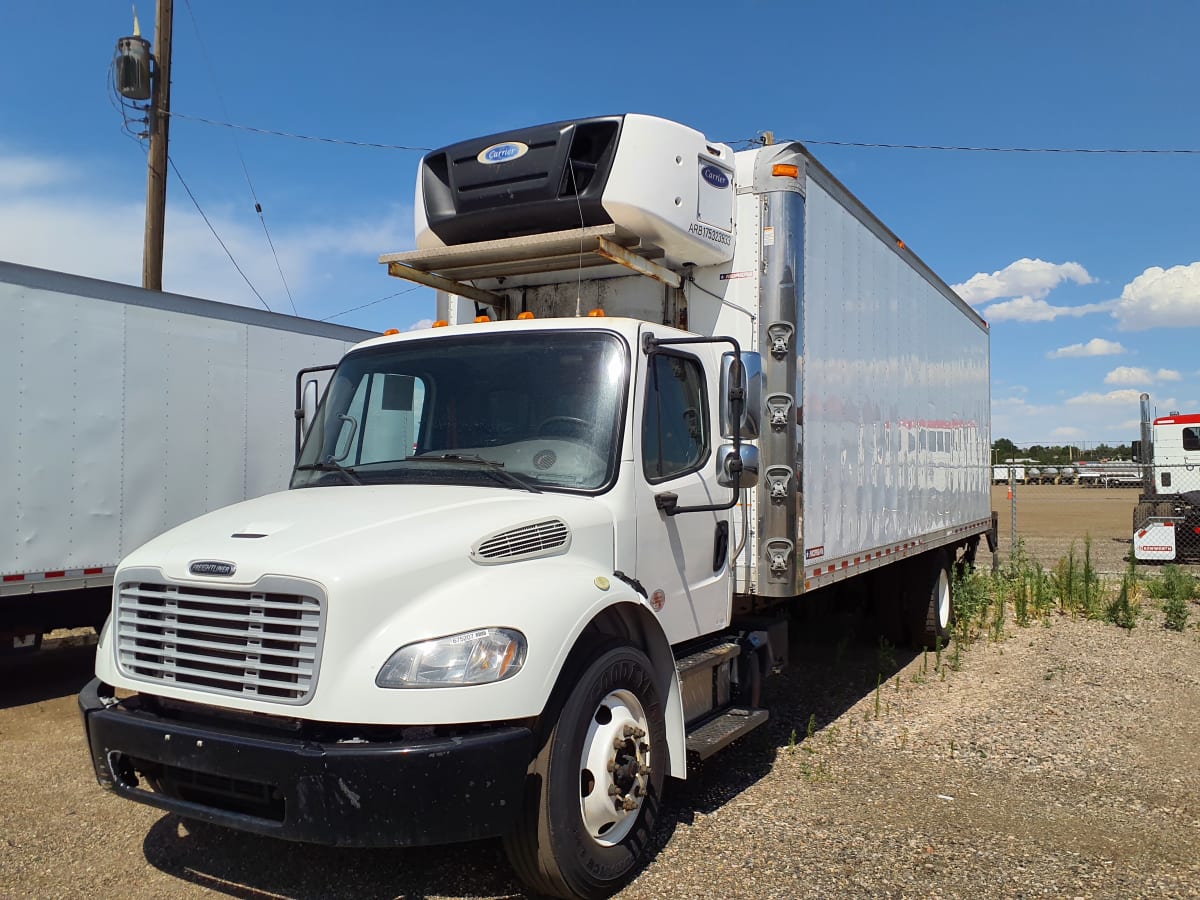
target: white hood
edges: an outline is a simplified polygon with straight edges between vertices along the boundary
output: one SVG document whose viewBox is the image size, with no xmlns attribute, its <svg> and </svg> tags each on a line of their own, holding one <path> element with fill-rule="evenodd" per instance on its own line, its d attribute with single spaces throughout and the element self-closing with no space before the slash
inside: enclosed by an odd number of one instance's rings
<svg viewBox="0 0 1200 900">
<path fill-rule="evenodd" d="M 498 488 L 416 485 L 346 486 L 294 489 L 223 508 L 174 528 L 130 554 L 121 565 L 157 567 L 171 581 L 248 585 L 269 574 L 306 578 L 320 583 L 330 590 L 349 577 L 368 575 L 379 566 L 411 578 L 419 571 L 453 560 L 467 566 L 469 550 L 481 538 L 494 532 L 552 516 L 564 519 L 577 541 L 583 533 L 600 526 L 611 557 L 612 520 L 605 506 L 588 498 L 552 493 L 537 494 Z M 189 573 L 190 563 L 200 560 L 231 562 L 236 568 L 232 576 L 199 576 Z M 605 552 L 593 544 L 589 550 Z"/>
</svg>

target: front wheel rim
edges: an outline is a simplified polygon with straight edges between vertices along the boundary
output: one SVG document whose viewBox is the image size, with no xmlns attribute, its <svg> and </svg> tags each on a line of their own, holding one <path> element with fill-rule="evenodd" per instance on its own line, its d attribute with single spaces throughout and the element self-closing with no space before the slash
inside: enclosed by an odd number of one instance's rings
<svg viewBox="0 0 1200 900">
<path fill-rule="evenodd" d="M 580 757 L 580 811 L 584 826 L 590 837 L 602 846 L 612 846 L 621 842 L 633 829 L 647 793 L 651 771 L 651 738 L 648 721 L 641 702 L 631 690 L 619 689 L 610 692 L 598 703 L 589 721 Z"/>
</svg>

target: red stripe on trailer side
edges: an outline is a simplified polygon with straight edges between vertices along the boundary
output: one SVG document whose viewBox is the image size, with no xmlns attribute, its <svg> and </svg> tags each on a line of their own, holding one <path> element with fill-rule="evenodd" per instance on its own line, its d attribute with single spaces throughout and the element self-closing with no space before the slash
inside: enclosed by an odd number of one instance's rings
<svg viewBox="0 0 1200 900">
<path fill-rule="evenodd" d="M 95 575 L 103 573 L 103 567 L 95 567 L 93 568 L 87 568 L 83 570 L 83 575 Z"/>
<path fill-rule="evenodd" d="M 3 575 L 3 583 L 17 582 L 25 581 L 25 575 L 21 574 L 15 575 Z"/>
<path fill-rule="evenodd" d="M 62 570 L 46 572 L 44 574 L 44 578 L 60 578 L 65 576 L 66 572 Z"/>
</svg>

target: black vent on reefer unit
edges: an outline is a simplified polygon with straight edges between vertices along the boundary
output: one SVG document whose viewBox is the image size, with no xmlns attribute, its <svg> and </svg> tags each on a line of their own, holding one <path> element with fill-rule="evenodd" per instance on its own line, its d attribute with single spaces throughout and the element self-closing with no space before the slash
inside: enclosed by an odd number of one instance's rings
<svg viewBox="0 0 1200 900">
<path fill-rule="evenodd" d="M 612 223 L 600 203 L 615 154 L 623 117 L 614 116 L 555 123 L 472 139 L 429 153 L 422 162 L 421 175 L 428 227 L 445 243 L 452 245 L 538 233 L 546 233 L 580 227 Z M 485 162 L 491 149 L 493 159 L 512 152 L 515 158 L 497 162 Z M 522 144 L 528 149 L 516 156 Z"/>
</svg>

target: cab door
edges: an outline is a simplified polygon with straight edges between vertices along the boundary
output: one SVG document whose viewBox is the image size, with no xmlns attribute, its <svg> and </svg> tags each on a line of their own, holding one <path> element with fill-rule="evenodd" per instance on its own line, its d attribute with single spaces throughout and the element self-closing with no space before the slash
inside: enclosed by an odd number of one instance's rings
<svg viewBox="0 0 1200 900">
<path fill-rule="evenodd" d="M 636 482 L 637 536 L 637 577 L 657 610 L 669 640 L 674 643 L 725 627 L 730 620 L 731 586 L 728 562 L 729 510 L 685 512 L 670 516 L 664 506 L 692 507 L 720 504 L 728 499 L 730 490 L 717 484 L 715 458 L 717 354 L 710 343 L 691 346 L 657 348 L 641 356 L 641 376 L 635 410 L 640 469 Z"/>
</svg>

